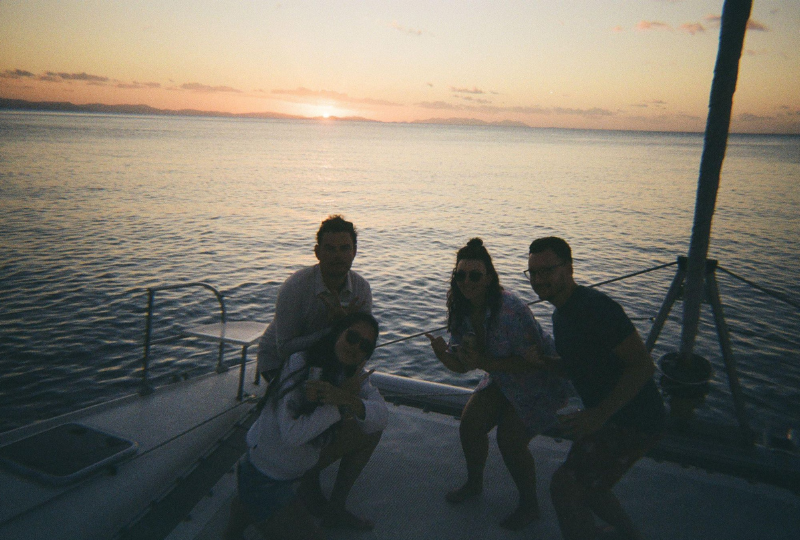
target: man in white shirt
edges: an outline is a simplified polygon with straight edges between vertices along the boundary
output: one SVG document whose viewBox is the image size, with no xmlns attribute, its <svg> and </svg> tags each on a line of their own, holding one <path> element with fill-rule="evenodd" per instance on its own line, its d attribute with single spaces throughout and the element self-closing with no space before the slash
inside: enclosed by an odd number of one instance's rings
<svg viewBox="0 0 800 540">
<path fill-rule="evenodd" d="M 292 354 L 307 349 L 328 331 L 332 323 L 350 313 L 360 311 L 371 313 L 372 307 L 371 289 L 367 281 L 351 269 L 357 250 L 357 233 L 352 223 L 334 214 L 323 221 L 317 235 L 317 243 L 313 249 L 320 264 L 298 270 L 284 282 L 278 292 L 273 320 L 267 328 L 259 343 L 258 354 L 258 371 L 269 381 Z"/>
<path fill-rule="evenodd" d="M 357 233 L 353 224 L 338 215 L 332 215 L 321 223 L 314 251 L 319 264 L 296 271 L 283 283 L 278 292 L 273 320 L 267 328 L 259 343 L 258 358 L 258 370 L 268 382 L 280 372 L 281 367 L 294 353 L 306 350 L 329 331 L 332 324 L 357 311 L 372 313 L 372 294 L 368 282 L 350 268 L 357 252 Z M 323 450 L 317 465 L 304 475 L 299 494 L 312 514 L 320 516 L 325 514 L 335 502 L 341 507 L 335 519 L 329 519 L 327 524 L 365 530 L 371 529 L 374 524 L 344 511 L 344 502 L 353 484 L 380 440 L 382 430 L 367 433 L 352 419 L 346 419 L 333 442 Z M 320 474 L 323 469 L 341 459 L 336 481 L 337 501 L 328 502 L 320 488 Z"/>
</svg>

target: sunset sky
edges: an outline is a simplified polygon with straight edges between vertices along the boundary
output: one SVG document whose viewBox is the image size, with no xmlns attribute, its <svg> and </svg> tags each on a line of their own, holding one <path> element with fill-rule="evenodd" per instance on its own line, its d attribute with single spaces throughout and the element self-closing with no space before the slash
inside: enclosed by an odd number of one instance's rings
<svg viewBox="0 0 800 540">
<path fill-rule="evenodd" d="M 16 1 L 0 0 L 0 97 L 38 101 L 68 101 L 73 103 L 144 104 L 159 108 L 236 112 L 272 112 L 305 116 L 356 116 L 382 121 L 411 121 L 435 118 L 471 118 L 492 122 L 511 120 L 537 127 L 703 131 L 718 44 L 722 0 L 327 0 L 231 0 L 227 1 L 195 0 L 34 0 Z M 732 131 L 800 133 L 800 3 L 796 0 L 755 0 L 747 34 L 734 103 Z"/>
</svg>

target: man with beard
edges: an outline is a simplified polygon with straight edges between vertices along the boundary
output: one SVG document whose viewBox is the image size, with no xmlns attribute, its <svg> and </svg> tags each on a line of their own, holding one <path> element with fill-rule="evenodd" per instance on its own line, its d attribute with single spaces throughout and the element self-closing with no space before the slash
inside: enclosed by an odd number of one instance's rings
<svg viewBox="0 0 800 540">
<path fill-rule="evenodd" d="M 552 328 L 558 357 L 543 357 L 532 352 L 531 360 L 570 379 L 582 400 L 585 409 L 559 417 L 563 433 L 575 440 L 566 460 L 552 476 L 550 491 L 563 536 L 567 540 L 589 540 L 597 538 L 616 538 L 637 539 L 641 537 L 611 489 L 633 464 L 658 442 L 665 423 L 663 400 L 653 380 L 654 367 L 651 357 L 635 328 L 620 305 L 602 292 L 574 283 L 571 248 L 562 238 L 545 237 L 530 244 L 527 275 L 533 289 L 540 298 L 555 305 Z M 595 515 L 612 526 L 604 529 L 595 525 Z"/>
<path fill-rule="evenodd" d="M 367 281 L 351 269 L 357 250 L 357 233 L 353 224 L 339 215 L 332 215 L 322 222 L 317 234 L 314 252 L 319 263 L 295 272 L 280 286 L 277 297 L 274 317 L 258 344 L 258 370 L 267 381 L 272 381 L 282 366 L 293 353 L 306 350 L 328 332 L 334 323 L 355 312 L 371 313 L 372 307 L 371 289 Z M 343 504 L 354 482 L 380 438 L 382 432 L 364 434 L 354 419 L 346 419 L 331 444 L 324 449 L 317 465 L 305 474 L 299 488 L 299 494 L 312 514 L 323 517 L 323 524 L 369 530 L 373 524 L 343 510 Z M 322 493 L 319 482 L 321 470 L 340 459 L 342 460 L 335 484 L 341 508 L 333 509 Z"/>
</svg>

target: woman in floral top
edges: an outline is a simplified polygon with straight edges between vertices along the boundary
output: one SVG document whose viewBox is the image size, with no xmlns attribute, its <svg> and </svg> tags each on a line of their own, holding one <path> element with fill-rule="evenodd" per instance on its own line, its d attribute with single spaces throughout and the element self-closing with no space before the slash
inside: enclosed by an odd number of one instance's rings
<svg viewBox="0 0 800 540">
<path fill-rule="evenodd" d="M 539 518 L 534 459 L 527 445 L 533 437 L 557 423 L 556 411 L 564 406 L 571 394 L 569 383 L 545 371 L 534 368 L 529 358 L 537 354 L 555 355 L 553 339 L 544 332 L 525 303 L 516 296 L 502 288 L 491 258 L 480 238 L 474 238 L 458 251 L 447 299 L 449 344 L 442 338 L 427 334 L 437 358 L 450 370 L 460 373 L 482 368 L 486 373 L 463 410 L 460 426 L 460 438 L 466 461 L 468 477 L 464 485 L 448 493 L 446 499 L 455 505 L 481 493 L 483 485 L 483 472 L 488 453 L 488 432 L 497 425 L 497 441 L 500 452 L 520 494 L 518 508 L 500 524 L 507 529 L 518 530 Z"/>
</svg>

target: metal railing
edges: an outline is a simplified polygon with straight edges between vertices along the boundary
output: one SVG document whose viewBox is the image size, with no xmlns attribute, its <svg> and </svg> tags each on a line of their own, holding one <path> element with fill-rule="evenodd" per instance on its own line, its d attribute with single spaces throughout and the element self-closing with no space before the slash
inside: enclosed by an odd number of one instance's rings
<svg viewBox="0 0 800 540">
<path fill-rule="evenodd" d="M 195 287 L 202 287 L 212 292 L 219 303 L 221 323 L 224 325 L 226 321 L 226 311 L 222 294 L 212 286 L 203 282 L 191 282 L 189 283 L 152 287 L 147 289 L 148 297 L 144 343 L 143 367 L 142 384 L 140 391 L 140 395 L 147 395 L 153 392 L 154 388 L 149 381 L 149 362 L 152 328 L 152 319 L 154 299 L 156 292 L 168 290 L 174 290 Z M 224 340 L 221 340 L 219 346 L 219 354 L 217 368 L 218 373 L 224 371 L 223 364 Z"/>
</svg>

